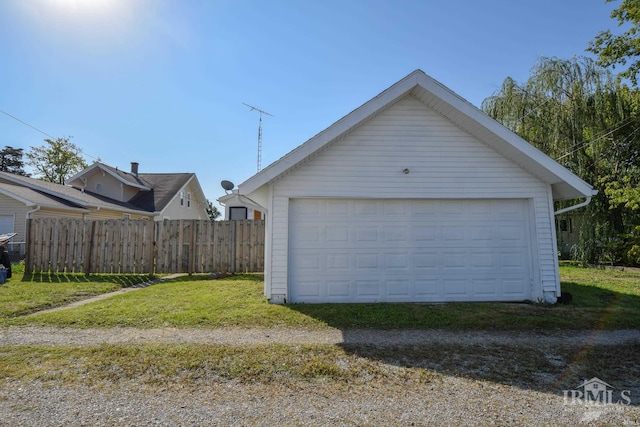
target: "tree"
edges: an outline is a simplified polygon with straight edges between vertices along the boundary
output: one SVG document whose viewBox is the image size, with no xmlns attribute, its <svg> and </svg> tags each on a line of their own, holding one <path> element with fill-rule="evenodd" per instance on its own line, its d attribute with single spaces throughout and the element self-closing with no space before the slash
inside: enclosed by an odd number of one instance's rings
<svg viewBox="0 0 640 427">
<path fill-rule="evenodd" d="M 599 58 L 599 64 L 606 67 L 610 66 L 614 68 L 618 65 L 626 65 L 629 60 L 630 64 L 625 71 L 621 72 L 618 76 L 630 79 L 634 86 L 637 86 L 637 75 L 640 71 L 640 0 L 623 0 L 618 8 L 614 9 L 610 16 L 618 21 L 618 26 L 630 24 L 630 28 L 621 34 L 615 35 L 609 30 L 601 31 L 590 44 L 587 50 L 596 54 Z M 604 0 L 608 3 L 614 0 Z"/>
<path fill-rule="evenodd" d="M 37 177 L 45 181 L 61 184 L 64 184 L 67 179 L 88 166 L 85 160 L 81 155 L 82 151 L 79 147 L 69 141 L 71 137 L 66 138 L 48 139 L 43 140 L 49 145 L 37 147 L 31 147 L 31 149 L 26 155 L 28 159 L 28 163 L 36 172 Z"/>
<path fill-rule="evenodd" d="M 5 148 L 0 151 L 0 171 L 2 171 L 25 176 L 29 175 L 24 171 L 23 150 L 22 148 L 16 148 L 9 146 L 5 146 Z"/>
<path fill-rule="evenodd" d="M 213 221 L 217 220 L 217 218 L 221 216 L 221 212 L 217 209 L 217 207 L 213 205 L 209 200 L 208 202 L 208 206 L 206 210 L 207 213 L 211 221 Z"/>
<path fill-rule="evenodd" d="M 553 58 L 541 58 L 532 70 L 530 78 L 522 85 L 509 78 L 505 79 L 501 89 L 493 96 L 483 101 L 482 108 L 493 117 L 594 186 L 600 192 L 583 211 L 585 220 L 580 228 L 579 242 L 573 249 L 575 258 L 589 263 L 620 262 L 638 263 L 640 258 L 630 259 L 630 251 L 635 239 L 640 245 L 640 234 L 634 231 L 640 223 L 640 209 L 635 208 L 638 196 L 637 187 L 640 183 L 640 93 L 625 86 L 608 71 L 586 57 L 564 60 Z"/>
</svg>

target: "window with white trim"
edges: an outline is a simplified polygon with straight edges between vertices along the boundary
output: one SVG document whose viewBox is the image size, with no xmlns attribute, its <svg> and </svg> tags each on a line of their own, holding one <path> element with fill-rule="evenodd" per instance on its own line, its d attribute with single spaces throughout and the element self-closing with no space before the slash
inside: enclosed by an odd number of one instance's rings
<svg viewBox="0 0 640 427">
<path fill-rule="evenodd" d="M 187 208 L 190 208 L 191 206 L 191 193 L 189 192 L 187 192 Z"/>
<path fill-rule="evenodd" d="M 179 195 L 180 199 L 180 206 L 183 207 L 184 205 L 184 191 L 180 191 Z"/>
</svg>

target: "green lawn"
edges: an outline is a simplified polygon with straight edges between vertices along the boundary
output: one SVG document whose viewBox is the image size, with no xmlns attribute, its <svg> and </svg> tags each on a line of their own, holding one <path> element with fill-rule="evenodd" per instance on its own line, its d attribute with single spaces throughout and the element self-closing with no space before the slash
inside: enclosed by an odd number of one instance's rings
<svg viewBox="0 0 640 427">
<path fill-rule="evenodd" d="M 93 275 L 88 277 L 80 274 L 40 274 L 24 277 L 22 266 L 18 264 L 13 267 L 13 276 L 0 286 L 0 320 L 12 318 L 41 310 L 66 304 L 92 296 L 114 291 L 122 288 L 132 286 L 148 279 L 148 276 L 140 275 Z"/>
<path fill-rule="evenodd" d="M 80 327 L 108 327 L 123 326 L 145 328 L 168 327 L 186 328 L 253 327 L 312 328 L 371 328 L 460 329 L 479 330 L 604 329 L 640 328 L 640 273 L 568 267 L 561 267 L 563 290 L 573 294 L 572 304 L 551 306 L 534 304 L 489 303 L 413 304 L 367 304 L 269 305 L 262 295 L 263 287 L 262 276 L 254 274 L 237 275 L 217 280 L 209 280 L 203 275 L 184 277 L 76 308 L 26 317 L 21 314 L 55 305 L 87 295 L 100 293 L 132 284 L 123 281 L 132 276 L 52 276 L 20 281 L 18 275 L 0 289 L 0 324 L 20 324 Z"/>
</svg>

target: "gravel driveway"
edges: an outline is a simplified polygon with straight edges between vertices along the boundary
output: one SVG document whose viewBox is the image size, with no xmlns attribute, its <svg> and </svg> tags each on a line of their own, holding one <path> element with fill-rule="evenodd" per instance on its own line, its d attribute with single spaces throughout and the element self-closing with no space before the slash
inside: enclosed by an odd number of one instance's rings
<svg viewBox="0 0 640 427">
<path fill-rule="evenodd" d="M 274 379 L 273 383 L 249 383 L 219 378 L 206 383 L 185 385 L 153 386 L 134 380 L 103 386 L 68 385 L 48 382 L 4 380 L 0 384 L 0 426 L 162 426 L 239 425 L 282 426 L 396 425 L 640 425 L 640 408 L 636 405 L 588 405 L 565 400 L 561 394 L 543 392 L 493 381 L 480 380 L 461 375 L 439 375 L 425 384 L 411 381 L 375 379 L 356 383 L 285 381 Z M 389 346 L 442 344 L 536 346 L 599 344 L 598 345 L 640 344 L 640 331 L 528 333 L 517 332 L 385 331 L 358 330 L 344 331 L 329 329 L 324 331 L 223 329 L 219 330 L 141 329 L 126 328 L 91 330 L 66 328 L 0 327 L 0 345 L 91 346 L 102 344 L 171 343 L 202 343 L 236 345 L 272 343 L 297 345 L 311 343 Z"/>
</svg>

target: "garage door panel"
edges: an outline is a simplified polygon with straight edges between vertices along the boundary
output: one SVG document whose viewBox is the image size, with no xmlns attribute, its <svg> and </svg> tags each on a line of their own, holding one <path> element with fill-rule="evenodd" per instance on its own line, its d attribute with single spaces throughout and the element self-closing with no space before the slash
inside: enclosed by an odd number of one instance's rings
<svg viewBox="0 0 640 427">
<path fill-rule="evenodd" d="M 439 258 L 438 253 L 434 252 L 430 252 L 428 253 L 418 253 L 413 255 L 413 265 L 416 270 L 433 270 L 438 268 L 439 264 Z"/>
<path fill-rule="evenodd" d="M 437 297 L 441 296 L 442 292 L 441 287 L 441 281 L 436 279 L 417 279 L 414 285 L 415 291 L 415 295 L 418 301 L 423 300 L 429 301 L 432 300 L 437 300 L 436 296 Z"/>
<path fill-rule="evenodd" d="M 366 297 L 368 301 L 369 299 L 373 298 L 373 301 L 378 301 L 380 297 L 380 281 L 371 279 L 369 280 L 356 280 L 355 283 L 356 293 L 356 297 Z"/>
<path fill-rule="evenodd" d="M 290 203 L 289 266 L 290 302 L 460 301 L 521 300 L 531 298 L 529 233 L 526 218 L 527 201 L 521 200 L 347 200 L 293 199 Z"/>
<path fill-rule="evenodd" d="M 349 227 L 343 226 L 330 226 L 326 228 L 326 242 L 330 244 L 347 244 L 350 240 L 350 231 Z"/>
<path fill-rule="evenodd" d="M 327 217 L 336 216 L 341 218 L 349 214 L 349 205 L 350 207 L 349 201 L 343 200 L 333 200 L 331 201 L 327 201 L 325 211 Z"/>
<path fill-rule="evenodd" d="M 355 255 L 355 269 L 358 270 L 368 270 L 372 269 L 379 270 L 381 266 L 379 259 L 379 253 L 360 253 Z M 358 271 L 356 271 L 356 273 L 361 273 Z"/>
<path fill-rule="evenodd" d="M 356 243 L 363 242 L 378 242 L 378 226 L 355 226 Z"/>
<path fill-rule="evenodd" d="M 461 279 L 444 279 L 443 284 L 444 296 L 451 297 L 455 299 L 466 298 L 468 295 L 468 289 L 467 285 L 469 280 Z"/>
<path fill-rule="evenodd" d="M 321 297 L 321 288 L 325 285 L 318 280 L 300 280 L 296 282 L 296 293 L 299 298 L 303 301 L 312 301 L 317 299 Z"/>
<path fill-rule="evenodd" d="M 316 273 L 320 273 L 321 269 L 321 260 L 322 256 L 316 254 L 304 255 L 300 254 L 296 257 L 297 261 L 295 265 L 298 269 L 311 273 L 315 272 Z"/>
<path fill-rule="evenodd" d="M 337 270 L 339 274 L 349 270 L 351 266 L 349 253 L 333 253 L 326 255 L 326 267 L 329 273 L 333 272 Z"/>
<path fill-rule="evenodd" d="M 475 269 L 481 269 L 492 270 L 496 269 L 499 264 L 499 255 L 489 252 L 483 253 L 471 253 L 470 258 L 471 267 Z"/>
<path fill-rule="evenodd" d="M 351 285 L 351 282 L 347 280 L 327 280 L 327 296 L 330 298 L 336 298 L 350 297 L 351 295 L 350 289 Z"/>
<path fill-rule="evenodd" d="M 442 261 L 441 265 L 445 271 L 450 270 L 467 270 L 467 260 L 470 255 L 470 253 L 466 251 L 462 252 L 449 252 L 443 253 L 441 257 Z"/>
<path fill-rule="evenodd" d="M 490 279 L 476 279 L 472 281 L 472 286 L 474 293 L 474 295 L 482 297 L 488 297 L 495 298 L 500 295 L 500 284 L 496 280 Z"/>
<path fill-rule="evenodd" d="M 401 298 L 404 300 L 411 296 L 411 281 L 406 279 L 391 279 L 386 282 L 386 295 L 390 298 Z"/>
<path fill-rule="evenodd" d="M 384 264 L 386 269 L 392 269 L 399 270 L 397 269 L 405 270 L 411 267 L 409 260 L 409 253 L 385 253 L 384 256 Z"/>
<path fill-rule="evenodd" d="M 527 261 L 527 255 L 523 250 L 516 252 L 504 252 L 500 253 L 500 259 L 501 257 L 500 266 L 504 271 L 512 270 L 520 271 L 526 267 Z"/>
</svg>

